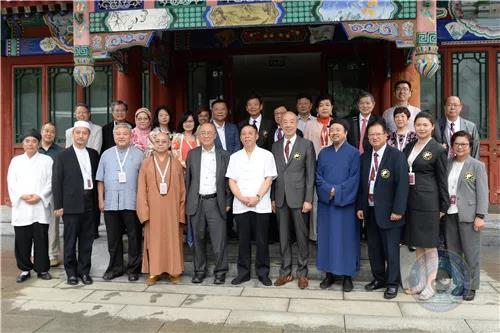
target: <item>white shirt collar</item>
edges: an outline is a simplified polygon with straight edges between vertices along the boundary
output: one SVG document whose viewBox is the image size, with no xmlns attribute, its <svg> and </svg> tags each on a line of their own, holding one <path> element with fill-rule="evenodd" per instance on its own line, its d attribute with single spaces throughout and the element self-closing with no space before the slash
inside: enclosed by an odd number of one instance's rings
<svg viewBox="0 0 500 333">
<path fill-rule="evenodd" d="M 378 154 L 379 162 L 383 155 L 385 151 L 387 144 L 386 144 L 377 151 L 373 150 L 372 155 L 372 159 L 375 153 L 377 153 Z"/>
<path fill-rule="evenodd" d="M 82 152 L 86 150 L 86 148 L 80 148 L 82 149 L 75 147 L 77 146 L 73 145 L 74 150 L 77 152 Z"/>
<path fill-rule="evenodd" d="M 359 114 L 359 118 L 360 120 L 364 119 L 368 120 L 366 121 L 368 122 L 371 116 L 371 112 L 367 117 L 363 116 L 360 112 Z"/>
<path fill-rule="evenodd" d="M 256 124 L 260 124 L 260 123 L 262 119 L 262 114 L 258 114 L 260 115 L 256 118 L 255 119 L 251 117 L 249 119 L 249 124 L 253 124 L 254 120 L 256 121 Z"/>
<path fill-rule="evenodd" d="M 459 115 L 455 121 L 453 121 L 454 124 L 455 126 L 460 124 L 460 117 Z M 447 118 L 446 118 L 447 120 L 447 124 L 449 128 L 451 126 L 449 125 L 453 122 L 452 121 Z"/>
<path fill-rule="evenodd" d="M 219 126 L 217 122 L 214 120 L 213 121 L 214 126 L 215 124 L 216 129 L 224 129 L 225 127 L 225 120 L 222 125 L 223 126 Z"/>
<path fill-rule="evenodd" d="M 296 140 L 297 136 L 295 133 L 293 137 L 289 139 L 290 140 L 290 144 L 293 146 Z M 286 145 L 286 141 L 288 140 L 286 137 L 283 137 L 284 141 L 285 146 Z"/>
<path fill-rule="evenodd" d="M 210 150 L 204 150 L 206 149 L 202 146 L 201 145 L 202 149 L 202 153 L 214 153 L 215 151 L 215 146 L 214 144 Z"/>
</svg>

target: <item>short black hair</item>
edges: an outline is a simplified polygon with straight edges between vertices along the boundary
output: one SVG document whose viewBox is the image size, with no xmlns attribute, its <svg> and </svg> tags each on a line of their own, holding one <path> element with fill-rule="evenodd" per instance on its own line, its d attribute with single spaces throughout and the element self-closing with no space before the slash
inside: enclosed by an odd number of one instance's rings
<svg viewBox="0 0 500 333">
<path fill-rule="evenodd" d="M 90 108 L 89 107 L 86 103 L 80 102 L 76 104 L 74 108 L 75 112 L 77 108 L 80 107 L 84 107 L 86 108 L 88 112 L 90 112 Z"/>
<path fill-rule="evenodd" d="M 273 108 L 273 112 L 274 114 L 274 110 L 275 110 L 280 107 L 284 107 L 288 112 L 288 108 L 285 104 L 281 103 L 282 104 L 276 104 Z"/>
<path fill-rule="evenodd" d="M 248 95 L 245 101 L 245 104 L 247 104 L 249 100 L 256 99 L 258 99 L 260 104 L 263 104 L 263 99 L 260 94 L 256 93 L 257 92 L 252 92 L 252 93 Z"/>
<path fill-rule="evenodd" d="M 350 128 L 350 127 L 347 121 L 343 119 L 335 119 L 331 120 L 328 126 L 329 127 L 330 127 L 335 124 L 338 124 L 344 127 L 345 132 L 348 132 Z"/>
<path fill-rule="evenodd" d="M 309 94 L 301 92 L 302 93 L 299 93 L 296 97 L 296 102 L 301 99 L 304 98 L 308 99 L 312 104 L 313 101 L 312 96 Z"/>
<path fill-rule="evenodd" d="M 315 106 L 316 110 L 319 106 L 319 103 L 324 100 L 328 100 L 330 101 L 332 105 L 334 105 L 334 101 L 333 96 L 332 96 L 328 94 L 323 94 L 325 95 L 321 95 L 316 99 Z"/>
<path fill-rule="evenodd" d="M 200 116 L 199 115 L 203 112 L 208 112 L 210 114 L 211 111 L 210 110 L 207 106 L 200 106 L 197 108 L 196 115 Z"/>
<path fill-rule="evenodd" d="M 401 107 L 396 107 L 393 112 L 393 117 L 395 118 L 397 114 L 401 114 L 402 113 L 406 115 L 409 120 L 411 118 L 411 114 L 407 107 L 405 107 L 399 106 Z"/>
<path fill-rule="evenodd" d="M 193 134 L 194 132 L 198 126 L 198 123 L 197 118 L 193 113 L 188 111 L 182 114 L 180 119 L 178 123 L 177 130 L 178 133 L 183 133 L 184 131 L 183 125 L 190 116 L 193 118 L 194 123 Z"/>
<path fill-rule="evenodd" d="M 393 90 L 395 91 L 398 86 L 402 84 L 407 84 L 410 90 L 412 89 L 411 84 L 409 81 L 405 80 L 398 80 L 394 85 L 394 86 Z"/>
<path fill-rule="evenodd" d="M 463 137 L 467 138 L 469 142 L 469 146 L 472 146 L 474 141 L 473 138 L 471 134 L 463 130 L 461 130 L 456 132 L 452 135 L 452 136 L 450 140 L 451 145 L 453 145 L 455 141 L 458 137 Z"/>
<path fill-rule="evenodd" d="M 218 99 L 214 100 L 211 104 L 211 109 L 213 109 L 214 105 L 220 103 L 226 104 L 225 105 L 227 109 L 228 107 L 228 106 L 227 102 L 223 99 Z"/>
<path fill-rule="evenodd" d="M 375 102 L 375 99 L 373 95 L 373 94 L 370 93 L 366 91 L 362 90 L 361 90 L 358 96 L 358 101 L 362 99 L 362 98 L 369 97 L 371 98 L 372 102 L 376 103 Z"/>
<path fill-rule="evenodd" d="M 121 100 L 115 100 L 117 101 L 113 101 L 111 105 L 111 109 L 113 112 L 114 107 L 119 105 L 123 105 L 125 106 L 125 110 L 128 111 L 128 105 L 125 101 Z"/>
<path fill-rule="evenodd" d="M 418 113 L 415 118 L 414 123 L 420 118 L 424 118 L 429 120 L 432 124 L 433 125 L 435 124 L 435 120 L 432 115 L 428 112 L 424 111 L 422 111 Z"/>
<path fill-rule="evenodd" d="M 259 132 L 257 127 L 255 126 L 257 125 L 247 123 L 242 126 L 241 127 L 239 131 L 239 135 L 241 136 L 241 133 L 243 129 L 247 127 L 251 127 L 255 129 L 255 130 L 258 135 L 258 131 Z"/>
<path fill-rule="evenodd" d="M 159 127 L 160 126 L 159 121 L 159 112 L 162 110 L 164 110 L 169 116 L 171 119 L 171 112 L 168 106 L 164 105 L 160 105 L 162 106 L 157 107 L 153 116 L 153 120 L 152 124 L 153 128 Z"/>
<path fill-rule="evenodd" d="M 367 125 L 366 133 L 368 133 L 370 128 L 378 125 L 382 127 L 384 133 L 388 134 L 388 129 L 386 125 L 385 121 L 381 120 L 377 120 Z"/>
</svg>

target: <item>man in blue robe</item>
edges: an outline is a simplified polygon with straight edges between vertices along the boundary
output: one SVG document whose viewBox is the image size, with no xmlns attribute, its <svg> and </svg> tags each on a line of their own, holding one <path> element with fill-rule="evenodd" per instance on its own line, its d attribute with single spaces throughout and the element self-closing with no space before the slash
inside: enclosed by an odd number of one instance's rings
<svg viewBox="0 0 500 333">
<path fill-rule="evenodd" d="M 348 125 L 344 120 L 335 120 L 330 124 L 329 133 L 333 143 L 330 147 L 325 147 L 319 154 L 316 172 L 316 184 L 318 199 L 318 217 L 317 224 L 318 234 L 317 269 L 326 272 L 326 276 L 319 285 L 323 290 L 334 284 L 334 276 L 343 276 L 343 290 L 348 293 L 353 289 L 352 278 L 359 270 L 360 248 L 359 230 L 360 226 L 355 214 L 355 205 L 359 182 L 359 171 L 360 159 L 358 150 L 346 141 Z"/>
</svg>

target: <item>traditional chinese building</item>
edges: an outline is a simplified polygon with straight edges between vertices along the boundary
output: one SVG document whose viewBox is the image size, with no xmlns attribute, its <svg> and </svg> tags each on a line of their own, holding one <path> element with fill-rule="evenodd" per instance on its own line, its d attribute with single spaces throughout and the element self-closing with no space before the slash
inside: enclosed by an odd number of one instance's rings
<svg viewBox="0 0 500 333">
<path fill-rule="evenodd" d="M 73 122 L 73 106 L 78 102 L 85 102 L 90 106 L 94 122 L 102 125 L 111 120 L 110 105 L 112 100 L 121 99 L 129 103 L 129 118 L 138 107 L 145 106 L 153 110 L 160 105 L 169 105 L 174 111 L 174 121 L 182 113 L 221 97 L 229 101 L 234 121 L 244 117 L 244 97 L 251 91 L 258 91 L 265 99 L 265 117 L 270 117 L 274 103 L 285 103 L 293 111 L 297 92 L 305 92 L 315 96 L 325 92 L 334 95 L 336 115 L 342 117 L 354 112 L 355 98 L 361 89 L 371 92 L 377 98 L 375 112 L 379 114 L 392 105 L 392 86 L 399 79 L 411 81 L 413 90 L 410 103 L 441 117 L 444 96 L 459 95 L 464 103 L 463 116 L 477 123 L 481 138 L 481 158 L 488 167 L 490 179 L 490 202 L 500 203 L 500 161 L 496 153 L 500 146 L 500 24 L 500 5 L 495 1 L 423 1 L 409 0 L 327 1 L 159 0 L 153 1 L 125 0 L 70 1 L 2 1 L 2 62 L 1 67 L 2 205 L 8 200 L 5 184 L 7 167 L 12 156 L 21 151 L 20 138 L 24 131 L 50 120 L 57 124 L 57 142 L 64 143 L 64 132 Z"/>
</svg>

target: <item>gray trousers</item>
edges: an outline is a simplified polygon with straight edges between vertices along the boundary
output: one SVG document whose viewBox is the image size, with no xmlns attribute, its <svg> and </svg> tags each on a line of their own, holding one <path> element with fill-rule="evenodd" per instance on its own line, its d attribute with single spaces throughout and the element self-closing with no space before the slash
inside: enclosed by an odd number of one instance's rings
<svg viewBox="0 0 500 333">
<path fill-rule="evenodd" d="M 280 276 L 286 276 L 292 273 L 292 255 L 290 235 L 291 231 L 291 227 L 290 223 L 292 223 L 295 231 L 298 250 L 298 260 L 296 273 L 297 277 L 307 277 L 308 273 L 308 267 L 307 267 L 309 252 L 308 242 L 309 228 L 309 214 L 302 213 L 302 208 L 289 208 L 285 199 L 282 207 L 277 207 L 277 217 L 279 225 L 280 249 L 281 259 Z"/>
<path fill-rule="evenodd" d="M 226 220 L 221 216 L 216 198 L 204 199 L 201 198 L 195 215 L 189 217 L 192 225 L 193 235 L 193 242 L 194 272 L 197 273 L 205 274 L 207 269 L 206 250 L 206 232 L 207 226 L 210 236 L 212 248 L 214 252 L 215 261 L 214 276 L 220 276 L 225 274 L 228 270 L 227 252 L 226 247 L 227 242 L 226 227 Z"/>
<path fill-rule="evenodd" d="M 55 217 L 53 221 L 49 224 L 48 233 L 48 238 L 49 242 L 48 246 L 49 252 L 49 257 L 52 261 L 52 259 L 57 259 L 59 258 L 60 248 L 60 233 L 59 231 L 60 217 Z"/>
<path fill-rule="evenodd" d="M 464 259 L 465 266 L 463 264 L 458 263 L 454 265 L 452 261 L 452 268 L 466 267 L 463 271 L 452 270 L 454 283 L 457 284 L 463 284 L 466 289 L 478 290 L 480 283 L 480 233 L 473 230 L 473 222 L 459 222 L 458 218 L 458 214 L 451 214 L 446 216 L 446 237 L 448 249 L 452 254 L 450 257 L 450 261 L 457 256 Z M 462 275 L 462 279 L 458 277 Z"/>
</svg>

